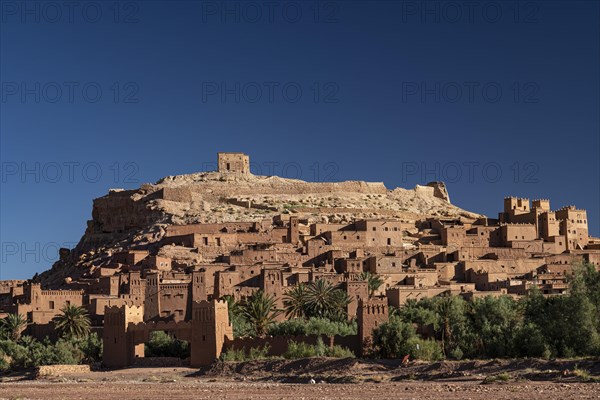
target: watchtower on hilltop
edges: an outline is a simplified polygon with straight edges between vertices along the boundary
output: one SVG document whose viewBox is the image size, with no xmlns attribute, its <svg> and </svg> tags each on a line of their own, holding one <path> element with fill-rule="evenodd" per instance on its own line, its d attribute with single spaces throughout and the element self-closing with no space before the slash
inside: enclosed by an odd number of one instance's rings
<svg viewBox="0 0 600 400">
<path fill-rule="evenodd" d="M 243 153 L 229 152 L 218 152 L 218 172 L 225 173 L 229 173 L 250 174 L 250 169 L 249 156 Z"/>
</svg>

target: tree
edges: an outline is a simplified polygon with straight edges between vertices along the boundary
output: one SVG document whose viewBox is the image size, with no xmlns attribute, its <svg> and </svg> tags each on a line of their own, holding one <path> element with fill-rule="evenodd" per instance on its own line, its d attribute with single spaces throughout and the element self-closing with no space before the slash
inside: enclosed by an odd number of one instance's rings
<svg viewBox="0 0 600 400">
<path fill-rule="evenodd" d="M 365 280 L 368 282 L 369 295 L 372 296 L 379 288 L 383 283 L 383 280 L 377 275 L 372 274 L 369 272 L 364 272 L 360 275 L 360 279 Z"/>
<path fill-rule="evenodd" d="M 269 326 L 273 324 L 276 317 L 280 314 L 281 310 L 277 310 L 274 296 L 265 294 L 261 289 L 245 300 L 242 306 L 242 313 L 247 322 L 250 324 L 255 335 L 260 336 L 264 336 Z"/>
<path fill-rule="evenodd" d="M 61 313 L 54 318 L 55 327 L 61 337 L 69 338 L 79 338 L 89 335 L 91 323 L 86 310 L 82 307 L 74 305 L 67 304 L 60 309 Z"/>
<path fill-rule="evenodd" d="M 188 341 L 182 341 L 174 338 L 164 331 L 156 331 L 150 333 L 150 340 L 145 345 L 145 357 L 175 357 L 184 359 L 190 356 L 190 349 Z"/>
<path fill-rule="evenodd" d="M 320 317 L 326 317 L 331 309 L 334 298 L 334 286 L 328 281 L 324 279 L 317 279 L 308 286 L 307 291 L 307 308 L 310 315 Z"/>
<path fill-rule="evenodd" d="M 597 312 L 596 308 L 590 299 L 579 291 L 568 295 L 545 297 L 538 293 L 531 295 L 526 299 L 525 312 L 527 322 L 531 322 L 539 327 L 544 336 L 553 356 L 558 357 L 568 357 L 600 354 L 600 334 L 597 328 Z"/>
<path fill-rule="evenodd" d="M 284 295 L 283 305 L 284 303 L 285 314 L 287 318 L 303 318 L 303 319 L 307 317 L 307 292 L 306 287 L 304 283 L 300 283 L 292 288 Z"/>
<path fill-rule="evenodd" d="M 228 305 L 228 311 L 229 321 L 232 326 L 233 330 L 234 337 L 243 337 L 251 334 L 252 330 L 250 325 L 244 316 L 242 304 L 240 302 L 236 302 L 234 296 L 226 295 L 222 299 L 226 301 Z"/>
<path fill-rule="evenodd" d="M 22 333 L 28 325 L 27 319 L 20 314 L 10 314 L 0 321 L 0 331 L 9 339 L 15 341 L 19 341 Z"/>
<path fill-rule="evenodd" d="M 419 327 L 424 328 L 430 325 L 436 332 L 439 328 L 439 317 L 431 307 L 426 307 L 425 304 L 414 299 L 408 299 L 404 305 L 399 309 L 392 309 L 390 306 L 390 315 L 397 315 L 405 321 L 417 324 Z"/>
<path fill-rule="evenodd" d="M 347 307 L 352 301 L 345 291 L 335 288 L 335 286 L 325 279 L 318 279 L 309 284 L 306 289 L 306 306 L 305 306 L 307 317 L 327 318 L 334 320 L 343 320 L 347 318 Z"/>
<path fill-rule="evenodd" d="M 472 335 L 476 335 L 475 331 L 469 333 L 467 315 L 467 304 L 465 300 L 458 296 L 442 296 L 431 299 L 431 305 L 438 317 L 438 322 L 434 325 L 437 326 L 436 332 L 439 336 L 441 340 L 441 344 L 444 355 L 463 354 L 466 350 L 470 351 L 473 344 L 473 340 Z"/>
<path fill-rule="evenodd" d="M 413 349 L 410 348 L 410 341 L 416 337 L 415 329 L 412 324 L 404 322 L 398 316 L 392 316 L 389 321 L 383 323 L 373 331 L 373 344 L 378 351 L 380 356 L 384 358 L 399 358 L 411 353 Z"/>
<path fill-rule="evenodd" d="M 471 324 L 470 331 L 478 333 L 476 343 L 478 356 L 484 355 L 490 357 L 502 357 L 513 356 L 515 353 L 515 339 L 522 323 L 522 313 L 518 303 L 510 297 L 506 296 L 496 297 L 487 296 L 480 299 L 474 299 L 472 303 Z"/>
<path fill-rule="evenodd" d="M 332 306 L 327 315 L 328 318 L 334 321 L 346 321 L 348 318 L 347 310 L 349 305 L 354 301 L 345 290 L 337 289 L 333 291 Z"/>
</svg>

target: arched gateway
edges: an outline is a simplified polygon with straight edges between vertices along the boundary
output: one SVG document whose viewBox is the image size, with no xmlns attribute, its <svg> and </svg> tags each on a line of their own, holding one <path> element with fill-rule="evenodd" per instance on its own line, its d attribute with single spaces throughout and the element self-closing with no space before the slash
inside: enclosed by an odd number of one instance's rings
<svg viewBox="0 0 600 400">
<path fill-rule="evenodd" d="M 191 320 L 178 322 L 173 321 L 165 322 L 143 322 L 144 312 L 143 307 L 130 306 L 110 307 L 105 307 L 103 342 L 103 363 L 110 368 L 122 368 L 133 364 L 136 357 L 144 357 L 144 343 L 149 341 L 151 332 L 158 331 L 165 331 L 170 333 L 174 338 L 190 342 L 191 354 L 190 365 L 194 367 L 209 365 L 221 355 L 226 338 L 233 341 L 233 334 L 228 315 L 228 307 L 225 301 L 210 301 L 193 302 Z"/>
</svg>

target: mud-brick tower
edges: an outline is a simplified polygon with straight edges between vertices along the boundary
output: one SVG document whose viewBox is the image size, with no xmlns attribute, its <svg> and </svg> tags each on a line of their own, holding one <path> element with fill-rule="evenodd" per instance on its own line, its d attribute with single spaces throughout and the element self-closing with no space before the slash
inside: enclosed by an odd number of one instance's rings
<svg viewBox="0 0 600 400">
<path fill-rule="evenodd" d="M 137 355 L 143 357 L 144 353 L 144 343 L 136 345 L 133 341 L 133 337 L 126 332 L 130 323 L 138 323 L 143 322 L 144 311 L 143 307 L 129 306 L 114 306 L 105 308 L 103 335 L 103 364 L 110 368 L 124 368 L 133 363 Z"/>
<path fill-rule="evenodd" d="M 373 330 L 379 326 L 382 323 L 388 321 L 388 309 L 387 298 L 358 299 L 357 319 L 360 348 L 360 355 L 363 356 L 367 354 L 372 347 L 372 340 Z"/>
<path fill-rule="evenodd" d="M 214 300 L 210 302 L 208 301 L 192 302 L 192 309 L 191 355 L 190 364 L 193 367 L 197 367 L 206 366 L 211 364 L 220 357 L 226 338 L 233 340 L 233 332 L 232 327 L 229 322 L 227 302 Z"/>
</svg>

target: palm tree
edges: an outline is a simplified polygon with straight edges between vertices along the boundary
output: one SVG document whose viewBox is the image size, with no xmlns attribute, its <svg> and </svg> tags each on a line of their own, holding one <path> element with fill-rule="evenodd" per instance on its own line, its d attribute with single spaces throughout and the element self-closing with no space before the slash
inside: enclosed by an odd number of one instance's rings
<svg viewBox="0 0 600 400">
<path fill-rule="evenodd" d="M 333 320 L 339 321 L 343 321 L 347 320 L 348 316 L 347 310 L 349 305 L 351 304 L 353 300 L 346 291 L 339 289 L 333 290 L 332 299 L 332 304 L 333 306 L 329 312 L 329 318 Z"/>
<path fill-rule="evenodd" d="M 90 327 L 91 323 L 87 312 L 83 307 L 67 304 L 60 309 L 61 313 L 54 318 L 55 326 L 56 329 L 62 337 L 70 338 L 87 336 L 90 332 Z"/>
<path fill-rule="evenodd" d="M 303 318 L 303 319 L 307 317 L 307 292 L 306 287 L 304 283 L 300 283 L 292 288 L 284 295 L 283 305 L 284 303 L 285 314 L 287 318 Z"/>
<path fill-rule="evenodd" d="M 334 291 L 336 290 L 330 282 L 324 279 L 318 279 L 309 285 L 307 289 L 306 305 L 310 315 L 320 317 L 327 317 L 332 309 L 335 308 L 334 299 Z"/>
<path fill-rule="evenodd" d="M 230 323 L 238 316 L 241 314 L 241 310 L 240 303 L 235 301 L 235 300 L 234 296 L 230 295 L 226 295 L 221 298 L 226 301 L 228 306 L 228 315 Z"/>
<path fill-rule="evenodd" d="M 17 342 L 21 337 L 22 333 L 28 325 L 27 319 L 20 314 L 10 314 L 0 321 L 0 330 L 11 340 Z"/>
<path fill-rule="evenodd" d="M 261 290 L 256 292 L 245 301 L 242 307 L 242 313 L 247 321 L 253 327 L 254 333 L 258 336 L 264 336 L 268 328 L 274 321 L 281 311 L 277 310 L 274 296 L 266 294 Z"/>
<path fill-rule="evenodd" d="M 377 275 L 372 274 L 369 272 L 364 272 L 360 275 L 360 279 L 365 280 L 368 282 L 369 295 L 372 296 L 379 288 L 383 283 L 383 280 Z"/>
</svg>

